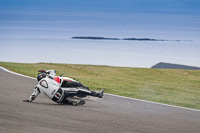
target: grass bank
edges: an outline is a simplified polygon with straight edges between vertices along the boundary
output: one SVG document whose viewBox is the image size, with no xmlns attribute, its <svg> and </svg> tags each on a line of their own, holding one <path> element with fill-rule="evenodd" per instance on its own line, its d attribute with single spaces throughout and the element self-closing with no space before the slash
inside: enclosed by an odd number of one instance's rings
<svg viewBox="0 0 200 133">
<path fill-rule="evenodd" d="M 198 109 L 200 110 L 200 70 L 189 70 L 167 69 L 157 69 L 139 68 L 117 67 L 106 66 L 84 65 L 65 64 L 43 63 L 30 64 L 14 63 L 0 62 L 0 66 L 2 66 L 10 70 L 27 75 L 32 77 L 36 77 L 38 69 L 55 69 L 58 75 L 65 73 L 64 77 L 65 76 L 77 79 L 85 85 L 91 88 L 91 89 L 96 88 L 95 90 L 99 90 L 103 88 L 107 94 L 108 93 L 145 100 L 174 105 L 191 108 Z"/>
</svg>

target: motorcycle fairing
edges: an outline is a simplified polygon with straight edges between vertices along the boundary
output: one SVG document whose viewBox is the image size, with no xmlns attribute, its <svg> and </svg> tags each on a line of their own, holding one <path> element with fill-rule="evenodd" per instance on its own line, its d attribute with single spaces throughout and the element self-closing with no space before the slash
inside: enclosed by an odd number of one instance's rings
<svg viewBox="0 0 200 133">
<path fill-rule="evenodd" d="M 57 76 L 53 79 L 60 84 L 61 82 L 60 78 Z"/>
</svg>

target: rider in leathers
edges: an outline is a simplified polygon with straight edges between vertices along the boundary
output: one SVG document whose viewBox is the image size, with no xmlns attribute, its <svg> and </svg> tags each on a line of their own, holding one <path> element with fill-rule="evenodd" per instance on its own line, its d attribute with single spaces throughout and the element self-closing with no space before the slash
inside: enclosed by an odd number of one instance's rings
<svg viewBox="0 0 200 133">
<path fill-rule="evenodd" d="M 88 95 L 96 97 L 102 98 L 103 94 L 103 89 L 99 92 L 97 92 L 89 90 L 89 88 L 84 86 L 80 83 L 72 79 L 70 81 L 64 82 L 62 81 L 62 77 L 58 79 L 63 82 L 59 83 L 54 79 L 58 78 L 56 75 L 56 71 L 54 70 L 46 70 L 48 71 L 43 70 L 39 70 L 40 73 L 38 75 L 37 80 L 38 78 L 38 83 L 35 87 L 34 91 L 30 97 L 30 98 L 22 101 L 27 102 L 31 102 L 36 99 L 37 96 L 41 93 L 43 93 L 52 100 L 57 103 L 69 104 L 76 105 L 81 104 L 85 104 L 85 101 L 82 100 L 78 102 L 76 101 L 70 100 L 69 97 L 77 96 L 81 95 L 86 96 Z"/>
</svg>

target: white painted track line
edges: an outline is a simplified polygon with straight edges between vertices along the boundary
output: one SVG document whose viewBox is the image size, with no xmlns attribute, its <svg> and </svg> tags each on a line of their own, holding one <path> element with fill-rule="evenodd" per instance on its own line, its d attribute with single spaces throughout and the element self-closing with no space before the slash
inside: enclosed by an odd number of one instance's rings
<svg viewBox="0 0 200 133">
<path fill-rule="evenodd" d="M 37 79 L 35 78 L 21 74 L 11 71 L 1 66 L 0 67 L 1 69 L 7 72 L 20 76 L 32 79 L 36 79 L 35 80 Z"/>
</svg>

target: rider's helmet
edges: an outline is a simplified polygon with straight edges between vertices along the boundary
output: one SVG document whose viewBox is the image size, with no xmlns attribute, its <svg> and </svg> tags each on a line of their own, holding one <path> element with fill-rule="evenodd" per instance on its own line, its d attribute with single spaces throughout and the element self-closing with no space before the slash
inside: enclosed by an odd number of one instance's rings
<svg viewBox="0 0 200 133">
<path fill-rule="evenodd" d="M 39 73 L 37 77 L 38 82 L 42 79 L 46 77 L 46 74 L 44 73 Z"/>
</svg>

